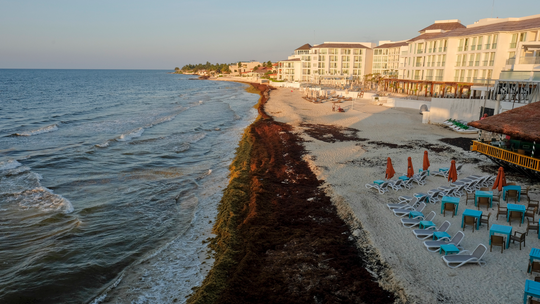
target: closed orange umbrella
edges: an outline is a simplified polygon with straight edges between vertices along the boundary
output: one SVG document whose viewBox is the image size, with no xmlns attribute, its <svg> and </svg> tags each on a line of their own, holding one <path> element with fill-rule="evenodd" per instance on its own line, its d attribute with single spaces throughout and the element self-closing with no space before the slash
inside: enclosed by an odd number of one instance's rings
<svg viewBox="0 0 540 304">
<path fill-rule="evenodd" d="M 428 151 L 426 151 L 424 152 L 423 165 L 423 171 L 429 170 L 428 169 L 430 165 L 430 163 L 428 157 Z"/>
<path fill-rule="evenodd" d="M 499 191 L 502 191 L 502 187 L 506 186 L 506 180 L 504 171 L 503 167 L 500 167 L 498 170 L 498 174 L 495 181 L 494 185 L 493 185 L 492 189 L 494 189 L 498 188 Z"/>
<path fill-rule="evenodd" d="M 408 164 L 407 173 L 407 177 L 410 178 L 414 175 L 414 171 L 412 163 L 411 157 L 408 157 Z"/>
<path fill-rule="evenodd" d="M 389 156 L 387 159 L 387 166 L 385 179 L 390 179 L 394 176 L 395 172 L 395 171 L 392 164 L 391 159 Z"/>
<path fill-rule="evenodd" d="M 452 180 L 452 182 L 455 182 L 457 179 L 457 172 L 455 162 L 455 160 L 453 160 L 452 159 L 451 164 L 449 171 L 448 177 L 448 181 Z"/>
</svg>

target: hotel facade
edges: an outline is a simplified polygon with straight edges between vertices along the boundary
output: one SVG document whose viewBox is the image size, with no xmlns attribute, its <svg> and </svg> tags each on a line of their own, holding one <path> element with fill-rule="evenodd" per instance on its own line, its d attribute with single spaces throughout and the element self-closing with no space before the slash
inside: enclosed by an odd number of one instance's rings
<svg viewBox="0 0 540 304">
<path fill-rule="evenodd" d="M 306 44 L 295 50 L 293 55 L 286 60 L 278 62 L 278 80 L 319 83 L 321 78 L 332 77 L 352 80 L 357 79 L 364 80 L 365 75 L 377 73 L 393 81 L 402 92 L 408 92 L 414 87 L 427 95 L 442 94 L 449 88 L 454 88 L 454 92 L 460 87 L 489 84 L 498 79 L 540 81 L 540 14 L 518 18 L 492 18 L 482 19 L 468 26 L 463 25 L 459 20 L 440 20 L 419 31 L 419 35 L 411 39 L 398 42 L 380 41 L 377 47 L 373 43 L 351 42 L 328 42 L 313 46 Z"/>
</svg>

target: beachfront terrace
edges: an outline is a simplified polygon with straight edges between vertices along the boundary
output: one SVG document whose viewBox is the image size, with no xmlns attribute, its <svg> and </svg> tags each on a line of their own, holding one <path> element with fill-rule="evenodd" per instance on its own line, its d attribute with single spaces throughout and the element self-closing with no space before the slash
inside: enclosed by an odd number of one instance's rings
<svg viewBox="0 0 540 304">
<path fill-rule="evenodd" d="M 471 151 L 475 151 L 483 154 L 493 159 L 501 160 L 509 163 L 515 165 L 540 172 L 540 160 L 539 155 L 530 155 L 535 151 L 531 148 L 525 151 L 525 147 L 533 147 L 533 143 L 531 143 L 516 141 L 519 148 L 512 148 L 513 144 L 502 146 L 502 142 L 498 141 L 489 143 L 484 143 L 477 141 L 473 141 L 473 145 L 471 147 Z M 536 145 L 536 149 L 540 149 L 540 145 Z M 509 149 L 515 150 L 515 152 L 510 150 Z"/>
</svg>

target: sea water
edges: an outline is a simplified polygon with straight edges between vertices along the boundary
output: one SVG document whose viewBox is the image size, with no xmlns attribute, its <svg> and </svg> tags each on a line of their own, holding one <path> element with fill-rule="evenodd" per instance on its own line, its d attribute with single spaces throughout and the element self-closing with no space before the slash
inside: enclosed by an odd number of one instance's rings
<svg viewBox="0 0 540 304">
<path fill-rule="evenodd" d="M 200 252 L 204 245 L 199 235 L 211 227 L 222 191 L 227 182 L 228 169 L 244 128 L 255 119 L 258 96 L 245 92 L 246 84 L 193 80 L 194 76 L 170 74 L 165 71 L 109 70 L 10 70 L 0 69 L 0 303 L 99 303 L 112 288 L 119 284 L 128 284 L 134 295 L 129 302 L 170 302 L 174 298 L 181 302 L 202 279 Z M 122 279 L 126 276 L 148 281 L 144 291 Z M 142 262 L 154 259 L 152 264 L 142 269 Z"/>
</svg>

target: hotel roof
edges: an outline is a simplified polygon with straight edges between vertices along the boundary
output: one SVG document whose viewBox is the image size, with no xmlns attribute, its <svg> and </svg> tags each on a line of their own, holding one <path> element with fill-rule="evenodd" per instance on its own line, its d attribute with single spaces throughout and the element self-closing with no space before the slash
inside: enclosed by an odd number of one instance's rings
<svg viewBox="0 0 540 304">
<path fill-rule="evenodd" d="M 387 43 L 384 44 L 376 47 L 374 48 L 393 48 L 397 47 L 406 46 L 408 45 L 408 42 L 406 41 L 402 41 L 404 42 Z"/>
<path fill-rule="evenodd" d="M 454 22 L 436 22 L 433 24 L 419 31 L 420 33 L 424 33 L 429 30 L 441 30 L 445 32 L 448 31 L 461 28 L 466 28 L 466 26 L 465 26 L 458 21 L 457 20 Z"/>
<path fill-rule="evenodd" d="M 520 20 L 503 21 L 484 25 L 472 24 L 474 25 L 464 28 L 457 28 L 448 32 L 428 33 L 424 33 L 407 41 L 411 42 L 419 40 L 437 39 L 451 37 L 470 36 L 501 32 L 509 32 L 533 29 L 540 29 L 540 15 L 539 17 Z"/>
<path fill-rule="evenodd" d="M 305 44 L 294 50 L 302 50 L 306 49 L 309 50 L 312 46 L 308 43 Z"/>
<path fill-rule="evenodd" d="M 299 61 L 302 59 L 298 58 L 292 58 L 294 59 L 280 60 L 281 61 Z"/>
<path fill-rule="evenodd" d="M 515 21 L 500 22 L 481 26 L 475 26 L 469 27 L 462 29 L 457 29 L 444 34 L 448 36 L 448 37 L 476 35 L 494 32 L 508 32 L 524 30 L 540 28 L 540 17 L 528 19 Z"/>
<path fill-rule="evenodd" d="M 359 43 L 324 43 L 322 44 L 313 46 L 313 48 L 362 48 L 367 49 L 369 48 Z"/>
</svg>

